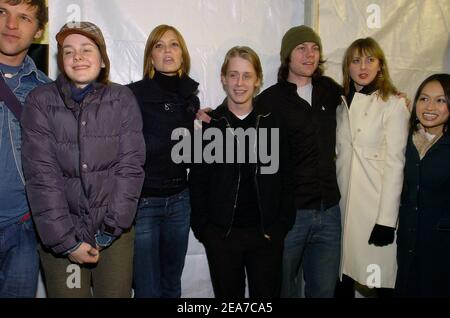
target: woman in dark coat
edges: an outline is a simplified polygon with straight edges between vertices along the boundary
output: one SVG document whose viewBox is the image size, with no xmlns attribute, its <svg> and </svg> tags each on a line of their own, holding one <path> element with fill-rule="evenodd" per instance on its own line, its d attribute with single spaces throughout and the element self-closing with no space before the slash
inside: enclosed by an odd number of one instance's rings
<svg viewBox="0 0 450 318">
<path fill-rule="evenodd" d="M 411 118 L 411 130 L 406 151 L 406 162 L 397 236 L 398 248 L 397 252 L 398 270 L 396 284 L 396 294 L 401 297 L 450 297 L 450 133 L 449 129 L 450 93 L 450 74 L 436 74 L 427 78 L 419 87 L 415 97 L 413 110 Z"/>
<path fill-rule="evenodd" d="M 181 294 L 181 277 L 187 250 L 190 226 L 190 200 L 187 185 L 187 166 L 182 163 L 176 163 L 172 156 L 172 147 L 179 141 L 171 140 L 172 133 L 179 128 L 193 132 L 195 115 L 199 107 L 199 101 L 196 95 L 199 84 L 189 77 L 190 59 L 185 40 L 176 28 L 166 25 L 159 25 L 149 34 L 144 55 L 144 79 L 129 85 L 138 100 L 143 119 L 143 129 L 146 146 L 145 179 L 136 219 L 136 231 L 134 269 L 135 296 L 139 298 L 179 298 Z"/>
</svg>

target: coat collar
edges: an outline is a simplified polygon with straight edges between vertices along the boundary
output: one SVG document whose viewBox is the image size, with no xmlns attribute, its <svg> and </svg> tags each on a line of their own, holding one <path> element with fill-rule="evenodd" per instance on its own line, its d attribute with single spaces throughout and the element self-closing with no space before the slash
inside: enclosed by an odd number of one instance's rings
<svg viewBox="0 0 450 318">
<path fill-rule="evenodd" d="M 71 98 L 72 94 L 70 86 L 71 85 L 68 79 L 65 74 L 60 74 L 57 79 L 56 81 L 56 85 L 62 99 L 63 99 L 65 106 L 71 110 L 75 111 L 79 110 L 80 107 L 78 103 L 77 103 Z M 102 89 L 105 85 L 101 83 L 97 82 L 93 82 L 93 87 L 94 87 L 92 92 L 96 92 L 98 90 Z"/>
<path fill-rule="evenodd" d="M 230 117 L 230 113 L 228 109 L 227 102 L 227 98 L 225 98 L 223 102 L 215 109 L 210 113 L 209 114 L 213 119 L 218 120 L 224 117 L 228 120 L 230 120 L 229 115 Z M 264 117 L 270 115 L 270 111 L 264 106 L 253 99 L 252 104 L 254 108 L 253 111 L 254 111 L 256 116 L 262 116 Z"/>
<path fill-rule="evenodd" d="M 191 78 L 185 74 L 180 78 L 179 95 L 185 99 L 189 98 L 190 96 L 195 95 L 198 89 L 199 83 L 195 81 Z M 145 87 L 151 87 L 145 91 L 149 94 L 154 94 L 160 96 L 161 92 L 164 91 L 156 81 L 147 77 L 146 76 L 143 80 Z"/>
</svg>

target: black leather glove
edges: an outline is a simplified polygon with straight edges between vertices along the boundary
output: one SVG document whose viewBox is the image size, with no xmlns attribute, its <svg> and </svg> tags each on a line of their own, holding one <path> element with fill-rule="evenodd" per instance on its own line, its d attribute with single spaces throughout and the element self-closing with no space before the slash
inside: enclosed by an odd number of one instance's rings
<svg viewBox="0 0 450 318">
<path fill-rule="evenodd" d="M 385 246 L 390 244 L 393 243 L 395 234 L 395 228 L 377 224 L 376 223 L 372 231 L 368 242 L 369 244 L 373 244 L 376 246 Z"/>
</svg>

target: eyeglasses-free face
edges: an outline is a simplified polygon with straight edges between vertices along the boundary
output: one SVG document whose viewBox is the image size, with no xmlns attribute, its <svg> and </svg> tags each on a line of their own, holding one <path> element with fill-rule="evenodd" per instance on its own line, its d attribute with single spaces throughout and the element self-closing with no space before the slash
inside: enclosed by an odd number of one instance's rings
<svg viewBox="0 0 450 318">
<path fill-rule="evenodd" d="M 172 30 L 168 30 L 154 46 L 151 52 L 151 56 L 153 65 L 156 71 L 158 71 L 163 74 L 170 76 L 176 75 L 181 68 L 183 60 L 182 59 L 182 50 L 180 44 L 176 35 Z"/>
<path fill-rule="evenodd" d="M 221 76 L 221 80 L 225 91 L 227 93 L 228 101 L 237 108 L 242 108 L 250 105 L 257 88 L 261 85 L 261 81 L 257 76 L 255 69 L 249 61 L 240 57 L 232 57 L 229 61 L 226 74 Z"/>
<path fill-rule="evenodd" d="M 441 84 L 437 81 L 433 81 L 428 83 L 424 86 L 416 103 L 416 116 L 422 125 L 428 133 L 436 135 L 442 133 L 445 124 L 449 118 L 449 112 L 446 98 Z"/>
<path fill-rule="evenodd" d="M 62 50 L 64 70 L 69 79 L 72 80 L 77 87 L 82 88 L 86 86 L 97 79 L 100 73 L 102 67 L 106 67 L 101 57 L 100 51 L 95 42 L 86 36 L 79 34 L 69 34 L 64 40 L 62 46 Z"/>
</svg>

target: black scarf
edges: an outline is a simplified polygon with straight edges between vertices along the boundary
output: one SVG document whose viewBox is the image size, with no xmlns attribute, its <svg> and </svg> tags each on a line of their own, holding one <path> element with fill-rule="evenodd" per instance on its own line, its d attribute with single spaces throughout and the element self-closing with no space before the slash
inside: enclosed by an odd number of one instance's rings
<svg viewBox="0 0 450 318">
<path fill-rule="evenodd" d="M 374 79 L 370 84 L 363 87 L 358 93 L 369 95 L 376 91 L 378 89 L 376 86 L 376 79 Z M 355 84 L 353 80 L 350 83 L 350 88 L 349 93 L 346 97 L 348 107 L 350 108 L 352 101 L 356 92 Z"/>
</svg>

